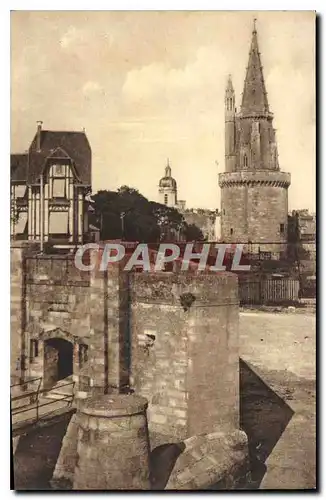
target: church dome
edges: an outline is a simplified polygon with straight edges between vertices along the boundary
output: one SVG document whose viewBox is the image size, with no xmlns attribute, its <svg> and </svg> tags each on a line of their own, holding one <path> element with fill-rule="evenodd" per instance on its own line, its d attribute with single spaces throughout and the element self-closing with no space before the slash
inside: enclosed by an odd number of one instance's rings
<svg viewBox="0 0 326 500">
<path fill-rule="evenodd" d="M 160 179 L 159 183 L 159 187 L 162 188 L 168 188 L 175 189 L 177 188 L 177 184 L 175 179 L 171 176 L 171 168 L 169 164 L 169 162 L 165 168 L 165 176 Z"/>
<path fill-rule="evenodd" d="M 175 189 L 176 187 L 176 181 L 175 179 L 171 177 L 166 176 L 162 178 L 161 178 L 159 182 L 159 187 L 167 188 L 171 188 Z"/>
</svg>

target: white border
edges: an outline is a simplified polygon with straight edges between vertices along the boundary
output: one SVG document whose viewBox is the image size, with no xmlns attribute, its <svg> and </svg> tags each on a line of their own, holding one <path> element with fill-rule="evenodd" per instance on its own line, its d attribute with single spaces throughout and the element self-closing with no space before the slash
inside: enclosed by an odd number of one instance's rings
<svg viewBox="0 0 326 500">
<path fill-rule="evenodd" d="M 0 173 L 2 228 L 7 228 L 2 233 L 1 258 L 2 268 L 1 321 L 3 325 L 2 332 L 2 348 L 6 343 L 7 349 L 1 348 L 1 396 L 3 407 L 1 414 L 1 443 L 0 452 L 2 456 L 0 469 L 1 473 L 0 484 L 3 499 L 10 495 L 9 488 L 10 469 L 9 450 L 10 437 L 9 426 L 9 376 L 10 324 L 9 313 L 10 309 L 9 292 L 10 288 L 9 263 L 9 215 L 9 168 L 10 144 L 10 10 L 181 10 L 248 10 L 252 11 L 271 10 L 315 10 L 323 16 L 326 2 L 320 0 L 315 2 L 303 1 L 275 0 L 271 2 L 252 1 L 246 2 L 232 0 L 217 3 L 210 0 L 193 1 L 189 0 L 167 0 L 163 2 L 143 1 L 134 2 L 125 0 L 107 2 L 98 0 L 73 2 L 65 0 L 48 1 L 32 0 L 28 1 L 17 0 L 10 2 L 2 2 L 0 6 L 1 62 L 1 110 L 2 114 L 1 127 L 1 162 Z M 325 61 L 324 33 L 320 32 L 320 50 L 322 57 L 320 61 L 319 76 L 320 94 L 322 89 Z M 322 173 L 326 167 L 322 159 L 322 151 L 320 151 L 319 164 L 319 185 L 321 202 L 323 197 L 325 177 Z M 325 204 L 321 203 L 318 214 L 318 219 L 320 223 L 319 242 L 321 242 L 326 219 L 325 214 Z M 320 111 L 320 127 L 323 131 L 324 108 L 321 96 L 317 107 Z M 324 328 L 319 324 L 319 347 L 324 348 L 325 342 L 321 347 Z M 326 385 L 324 372 L 318 381 L 324 393 Z M 325 281 L 324 268 L 319 275 L 321 285 Z M 318 304 L 321 312 L 324 308 L 324 299 Z M 322 454 L 325 449 L 324 441 L 317 444 L 322 447 Z M 94 496 L 91 492 L 85 498 Z M 323 251 L 319 256 L 322 262 Z M 319 352 L 321 366 L 322 354 Z M 321 472 L 320 481 L 324 478 Z M 322 455 L 320 467 L 323 463 Z M 117 495 L 108 493 L 113 497 Z M 39 494 L 35 498 L 41 498 Z"/>
</svg>

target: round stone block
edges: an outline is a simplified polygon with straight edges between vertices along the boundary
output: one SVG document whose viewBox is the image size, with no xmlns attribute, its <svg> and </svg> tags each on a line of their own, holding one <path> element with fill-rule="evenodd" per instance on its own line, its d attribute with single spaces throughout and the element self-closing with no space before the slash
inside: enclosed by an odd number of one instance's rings
<svg viewBox="0 0 326 500">
<path fill-rule="evenodd" d="M 82 432 L 78 433 L 78 459 L 75 471 L 73 489 L 84 490 L 122 490 L 126 489 L 141 490 L 150 490 L 149 473 L 149 455 L 150 451 L 146 410 L 148 403 L 146 399 L 135 395 L 102 395 L 98 397 L 92 397 L 85 399 L 78 409 L 80 416 L 78 420 Z"/>
</svg>

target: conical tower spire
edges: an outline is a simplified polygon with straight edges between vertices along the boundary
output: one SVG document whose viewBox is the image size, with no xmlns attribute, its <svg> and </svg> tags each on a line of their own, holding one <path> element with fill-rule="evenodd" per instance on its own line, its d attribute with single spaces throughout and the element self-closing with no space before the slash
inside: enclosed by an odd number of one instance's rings
<svg viewBox="0 0 326 500">
<path fill-rule="evenodd" d="M 233 93 L 234 91 L 232 80 L 232 75 L 230 74 L 229 73 L 228 77 L 226 89 L 226 93 L 227 92 Z"/>
<path fill-rule="evenodd" d="M 235 94 L 232 82 L 232 78 L 230 74 L 229 73 L 225 92 L 225 111 L 226 115 L 233 114 L 234 114 L 235 108 Z"/>
<path fill-rule="evenodd" d="M 251 45 L 249 55 L 249 60 L 244 85 L 244 89 L 242 97 L 241 112 L 242 115 L 257 113 L 269 113 L 269 108 L 263 73 L 263 69 L 261 63 L 260 54 L 258 46 L 258 42 L 256 26 L 256 19 L 254 20 Z"/>
</svg>

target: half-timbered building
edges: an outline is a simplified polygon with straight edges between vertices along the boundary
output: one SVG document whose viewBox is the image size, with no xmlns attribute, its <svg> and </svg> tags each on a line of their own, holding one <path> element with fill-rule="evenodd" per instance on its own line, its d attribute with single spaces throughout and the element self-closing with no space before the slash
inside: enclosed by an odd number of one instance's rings
<svg viewBox="0 0 326 500">
<path fill-rule="evenodd" d="M 11 154 L 11 237 L 15 239 L 28 240 L 36 242 L 59 244 L 80 244 L 87 240 L 88 230 L 88 209 L 89 203 L 87 197 L 91 190 L 91 149 L 85 132 L 67 131 L 51 131 L 42 129 L 42 122 L 38 122 L 36 134 L 26 154 Z"/>
</svg>

